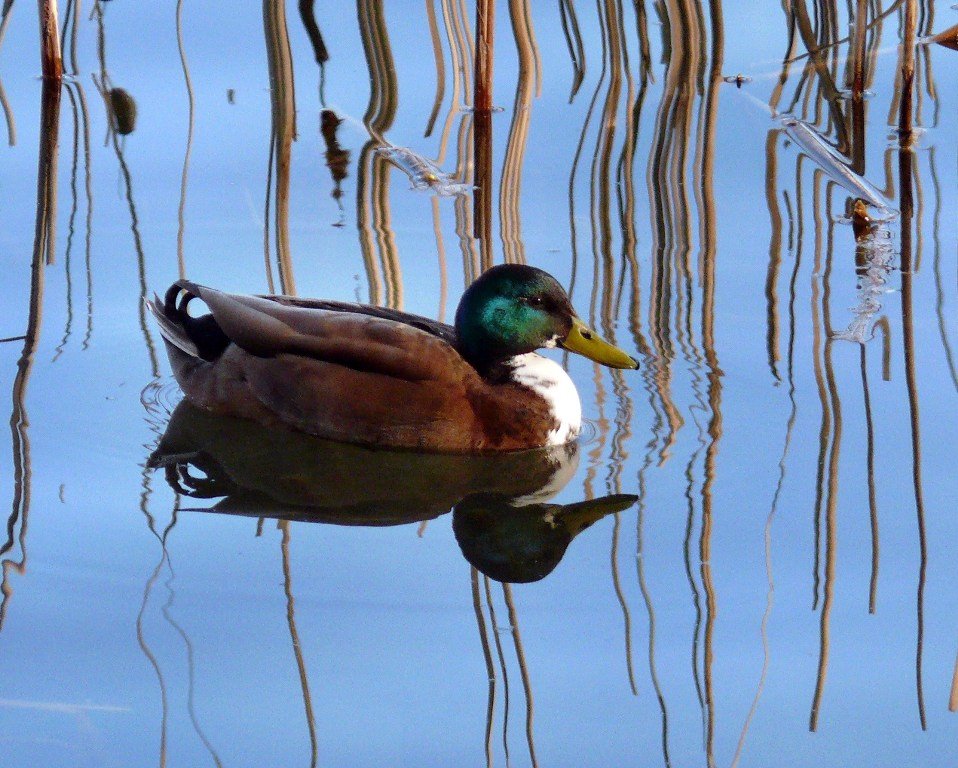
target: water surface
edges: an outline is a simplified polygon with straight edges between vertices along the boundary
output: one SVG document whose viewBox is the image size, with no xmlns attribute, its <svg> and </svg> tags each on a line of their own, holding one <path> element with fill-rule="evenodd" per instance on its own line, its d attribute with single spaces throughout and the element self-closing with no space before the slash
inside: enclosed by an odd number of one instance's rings
<svg viewBox="0 0 958 768">
<path fill-rule="evenodd" d="M 135 4 L 61 5 L 66 73 L 56 122 L 42 104 L 35 8 L 14 2 L 0 34 L 0 80 L 8 139 L 1 172 L 0 389 L 9 393 L 10 438 L 0 455 L 0 498 L 8 500 L 0 546 L 0 746 L 4 766 L 249 765 L 788 765 L 953 765 L 958 749 L 955 432 L 958 277 L 958 79 L 953 50 L 912 41 L 958 23 L 950 2 L 744 7 L 719 3 L 497 4 L 491 117 L 473 113 L 475 7 L 447 1 L 314 9 L 328 58 L 321 66 L 297 5 Z M 581 315 L 641 361 L 639 372 L 612 372 L 575 357 L 566 361 L 590 422 L 580 443 L 557 455 L 502 462 L 384 456 L 353 448 L 282 438 L 185 410 L 142 298 L 180 276 L 240 292 L 278 292 L 366 301 L 450 321 L 462 288 L 489 264 L 507 260 L 543 266 L 567 286 Z M 137 105 L 131 133 L 128 115 L 110 118 L 103 95 L 121 88 Z M 868 222 L 852 227 L 853 199 L 866 199 Z"/>
</svg>

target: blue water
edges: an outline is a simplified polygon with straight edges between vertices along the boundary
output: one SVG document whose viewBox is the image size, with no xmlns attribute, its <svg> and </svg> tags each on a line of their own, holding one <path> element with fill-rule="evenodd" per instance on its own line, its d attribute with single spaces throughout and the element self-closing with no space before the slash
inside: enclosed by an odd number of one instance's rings
<svg viewBox="0 0 958 768">
<path fill-rule="evenodd" d="M 180 398 L 154 326 L 141 323 L 141 297 L 186 276 L 241 293 L 283 289 L 275 238 L 275 196 L 267 209 L 271 109 L 261 8 L 184 4 L 181 29 L 194 100 L 192 125 L 172 4 L 100 4 L 108 79 L 137 100 L 136 130 L 104 146 L 109 121 L 91 75 L 102 76 L 96 14 L 79 10 L 76 77 L 68 78 L 60 108 L 54 247 L 31 311 L 41 94 L 35 8 L 15 3 L 0 48 L 0 78 L 16 128 L 0 167 L 0 339 L 36 334 L 0 343 L 0 386 L 13 416 L 9 441 L 0 450 L 2 605 L 0 616 L 0 753 L 6 766 L 386 765 L 952 766 L 958 734 L 954 576 L 958 299 L 958 78 L 950 49 L 918 47 L 914 143 L 903 150 L 896 129 L 901 8 L 870 28 L 862 127 L 854 127 L 852 101 L 827 98 L 829 79 L 846 89 L 852 50 L 845 7 L 835 9 L 835 31 L 813 26 L 829 53 L 807 70 L 801 34 L 792 53 L 783 9 L 696 6 L 699 12 L 576 5 L 586 69 L 578 91 L 557 5 L 531 9 L 542 82 L 520 65 L 508 7 L 497 7 L 491 255 L 545 267 L 569 288 L 581 315 L 641 361 L 639 372 L 610 372 L 578 357 L 567 360 L 590 425 L 548 503 L 565 506 L 620 493 L 639 498 L 575 534 L 554 570 L 534 583 L 504 585 L 471 568 L 452 527 L 468 468 L 449 469 L 439 482 L 422 461 L 396 471 L 414 492 L 442 498 L 442 509 L 406 497 L 376 456 L 346 463 L 355 498 L 324 448 L 301 467 L 249 438 L 232 438 L 229 479 L 247 514 L 208 511 L 226 494 L 221 476 L 211 499 L 177 493 L 163 472 L 146 466 Z M 386 81 L 370 76 L 360 31 L 366 10 L 319 5 L 316 17 L 331 55 L 322 80 L 295 6 L 286 8 L 295 76 L 297 140 L 291 150 L 286 288 L 302 295 L 377 302 L 448 321 L 479 258 L 470 197 L 443 197 L 412 189 L 408 177 L 368 151 L 363 115 Z M 435 4 L 443 71 L 437 73 L 425 4 L 390 3 L 384 12 L 397 93 L 383 140 L 419 153 L 459 180 L 471 180 L 472 123 L 443 22 L 452 4 Z M 895 212 L 858 246 L 845 212 L 850 195 L 818 157 L 786 135 L 771 110 L 804 119 L 826 142 L 840 146 L 843 120 L 864 164 L 855 171 L 887 195 Z M 348 162 L 337 200 L 318 121 L 321 108 L 334 109 Z M 922 3 L 919 35 L 958 23 L 949 2 Z M 244 486 L 296 469 L 294 490 Z M 439 79 L 445 85 L 432 134 L 425 136 Z M 481 489 L 502 489 L 510 470 L 494 469 Z M 645 24 L 650 55 L 643 71 L 639 31 Z M 719 78 L 741 73 L 753 78 L 739 89 Z M 517 488 L 535 473 L 515 465 Z M 835 336 L 852 327 L 861 342 Z"/>
</svg>

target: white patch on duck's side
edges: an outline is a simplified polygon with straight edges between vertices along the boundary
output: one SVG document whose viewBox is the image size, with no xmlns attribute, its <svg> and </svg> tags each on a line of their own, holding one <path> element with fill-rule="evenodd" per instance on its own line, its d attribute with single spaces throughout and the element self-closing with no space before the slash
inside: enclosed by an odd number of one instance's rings
<svg viewBox="0 0 958 768">
<path fill-rule="evenodd" d="M 562 445 L 574 439 L 580 433 L 582 416 L 581 405 L 577 390 L 571 379 L 559 364 L 534 352 L 514 356 L 508 363 L 512 370 L 510 378 L 517 383 L 530 388 L 548 402 L 552 415 L 558 422 L 558 426 L 549 432 L 546 444 L 551 446 Z"/>
</svg>

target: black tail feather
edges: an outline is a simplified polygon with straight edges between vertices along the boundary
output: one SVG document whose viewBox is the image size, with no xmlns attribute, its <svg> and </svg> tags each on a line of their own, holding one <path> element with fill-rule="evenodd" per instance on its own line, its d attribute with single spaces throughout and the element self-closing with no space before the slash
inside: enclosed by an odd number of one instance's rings
<svg viewBox="0 0 958 768">
<path fill-rule="evenodd" d="M 159 322 L 164 338 L 182 350 L 208 361 L 216 360 L 231 342 L 210 313 L 194 318 L 188 312 L 188 305 L 195 298 L 202 298 L 202 288 L 196 284 L 185 280 L 181 280 L 174 283 L 167 291 L 161 306 L 158 296 L 151 302 L 147 302 Z"/>
</svg>

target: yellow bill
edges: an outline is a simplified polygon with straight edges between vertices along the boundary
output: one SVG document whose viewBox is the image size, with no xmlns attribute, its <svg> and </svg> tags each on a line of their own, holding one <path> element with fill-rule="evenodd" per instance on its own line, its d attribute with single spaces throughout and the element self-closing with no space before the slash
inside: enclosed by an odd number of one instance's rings
<svg viewBox="0 0 958 768">
<path fill-rule="evenodd" d="M 570 351 L 584 356 L 599 363 L 613 368 L 626 369 L 638 369 L 638 362 L 623 351 L 603 339 L 597 334 L 586 326 L 579 318 L 574 317 L 572 327 L 566 338 L 558 342 L 559 346 Z"/>
</svg>

